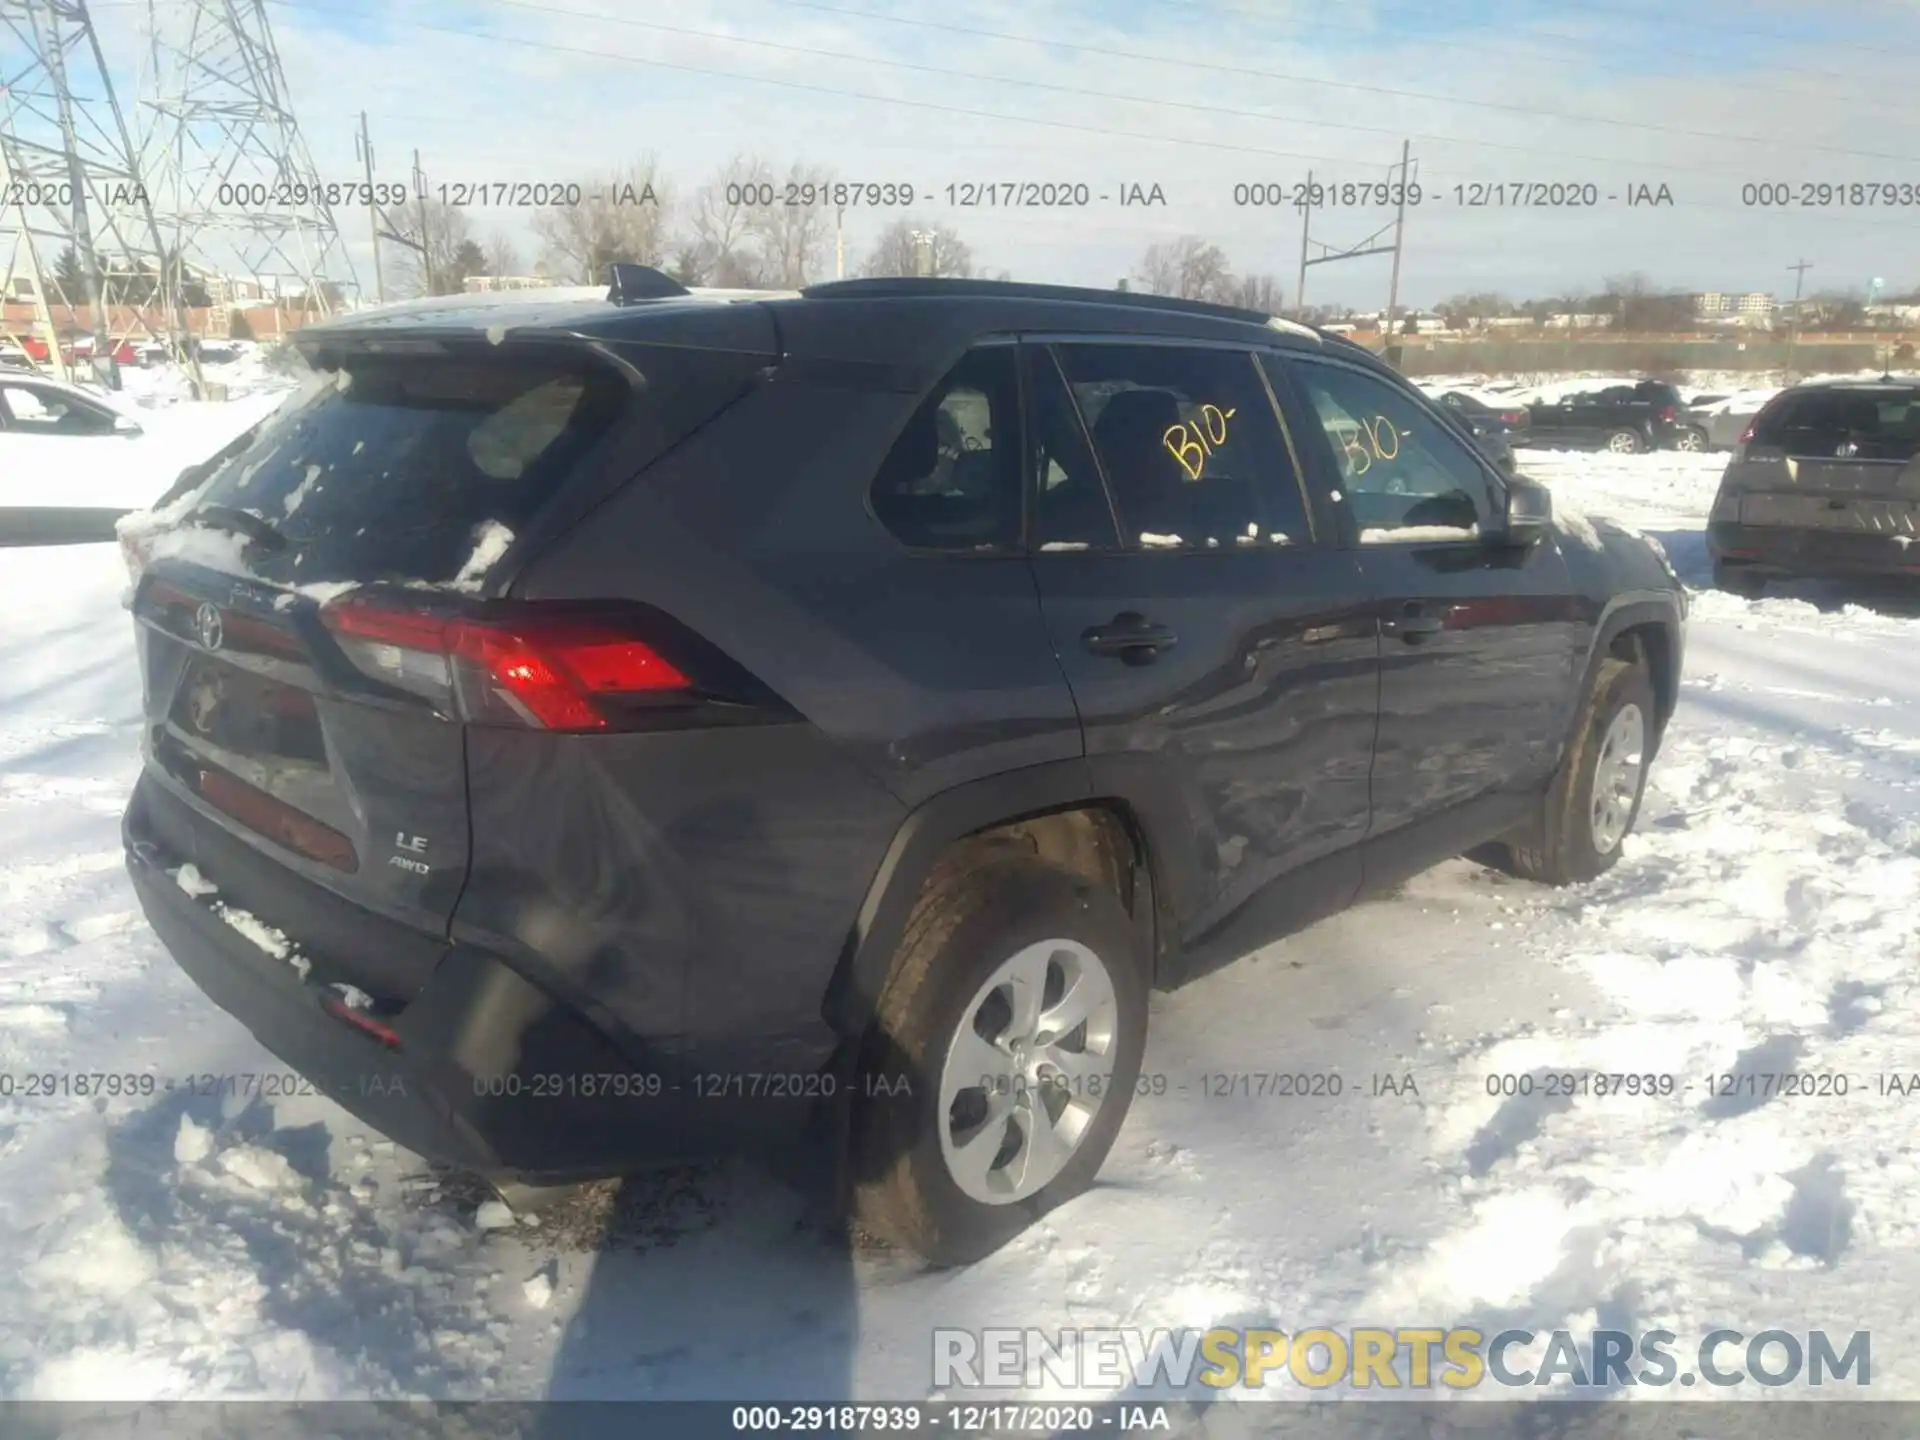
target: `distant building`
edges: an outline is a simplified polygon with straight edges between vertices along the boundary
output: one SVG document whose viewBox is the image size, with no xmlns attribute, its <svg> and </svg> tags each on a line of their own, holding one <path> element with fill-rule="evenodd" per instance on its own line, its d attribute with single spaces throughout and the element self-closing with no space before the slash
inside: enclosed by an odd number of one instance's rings
<svg viewBox="0 0 1920 1440">
<path fill-rule="evenodd" d="M 1609 328 L 1614 322 L 1614 315 L 1597 313 L 1592 314 L 1559 312 L 1548 315 L 1542 323 L 1546 329 L 1588 329 Z"/>
<path fill-rule="evenodd" d="M 551 278 L 543 276 L 502 276 L 481 275 L 463 277 L 463 290 L 467 293 L 484 293 L 488 292 L 552 288 L 555 282 Z"/>
<path fill-rule="evenodd" d="M 1770 315 L 1776 309 L 1776 300 L 1772 294 L 1763 292 L 1749 292 L 1738 294 L 1727 292 L 1703 292 L 1693 295 L 1693 306 L 1695 314 L 1704 318 L 1743 316 L 1749 317 Z"/>
</svg>

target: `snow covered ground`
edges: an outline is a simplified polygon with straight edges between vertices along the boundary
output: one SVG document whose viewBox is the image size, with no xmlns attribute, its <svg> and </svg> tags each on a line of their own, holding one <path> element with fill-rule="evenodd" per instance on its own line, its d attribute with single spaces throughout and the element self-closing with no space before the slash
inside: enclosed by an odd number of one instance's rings
<svg viewBox="0 0 1920 1440">
<path fill-rule="evenodd" d="M 136 770 L 137 685 L 117 554 L 100 546 L 0 555 L 0 1077 L 0 1275 L 0 1396 L 19 1398 L 529 1396 L 910 1398 L 927 1394 L 932 1326 L 1499 1325 L 1877 1332 L 1873 1395 L 1920 1398 L 1920 1358 L 1896 1347 L 1920 1291 L 1920 1102 L 1879 1095 L 1874 1077 L 1920 1065 L 1914 958 L 1920 923 L 1920 622 L 1910 601 L 1851 602 L 1816 587 L 1752 604 L 1713 591 L 1696 597 L 1682 702 L 1626 860 L 1596 885 L 1555 893 L 1461 861 L 1156 1002 L 1146 1067 L 1170 1092 L 1139 1100 L 1097 1188 L 976 1268 L 938 1275 L 833 1234 L 794 1195 L 742 1165 L 682 1169 L 628 1182 L 609 1223 L 482 1226 L 475 1193 L 367 1134 L 328 1102 L 195 1093 L 188 1076 L 275 1075 L 284 1069 L 179 975 L 140 918 L 118 855 L 117 815 Z M 1567 502 L 1614 513 L 1660 538 L 1690 583 L 1707 584 L 1701 527 L 1722 462 L 1710 456 L 1528 454 L 1523 463 Z M 1692 1091 L 1663 1098 L 1490 1095 L 1488 1076 L 1587 1071 L 1679 1073 Z M 1203 1074 L 1340 1072 L 1340 1099 L 1202 1098 Z M 1704 1096 L 1709 1074 L 1845 1074 L 1846 1097 Z M 27 1095 L 28 1075 L 160 1076 L 154 1095 Z M 1419 1094 L 1370 1097 L 1374 1074 L 1413 1075 Z"/>
</svg>

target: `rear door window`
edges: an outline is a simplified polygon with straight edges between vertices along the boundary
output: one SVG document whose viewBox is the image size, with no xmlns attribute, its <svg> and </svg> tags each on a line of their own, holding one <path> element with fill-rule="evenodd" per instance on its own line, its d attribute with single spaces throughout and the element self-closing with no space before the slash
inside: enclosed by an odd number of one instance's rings
<svg viewBox="0 0 1920 1440">
<path fill-rule="evenodd" d="M 1117 549 L 1120 542 L 1117 523 L 1102 474 L 1052 350 L 1031 345 L 1026 348 L 1028 367 L 1028 417 L 1033 458 L 1033 515 L 1031 543 L 1040 552 Z"/>
<path fill-rule="evenodd" d="M 1313 543 L 1303 491 L 1264 380 L 1250 353 L 1198 347 L 1072 343 L 1055 347 L 1058 361 L 1109 488 L 1124 547 L 1131 549 L 1207 550 L 1275 543 Z"/>
<path fill-rule="evenodd" d="M 284 549 L 250 555 L 252 568 L 264 578 L 285 582 L 394 580 L 444 584 L 461 578 L 485 546 L 496 555 L 585 462 L 618 423 L 640 412 L 652 423 L 627 430 L 637 469 L 702 423 L 743 390 L 749 358 L 729 367 L 704 352 L 680 367 L 699 370 L 700 384 L 680 383 L 671 354 L 639 359 L 649 384 L 638 393 L 615 371 L 572 347 L 482 347 L 436 355 L 349 356 L 337 370 L 321 370 L 202 484 L 195 502 L 245 509 L 265 519 L 285 537 Z"/>
</svg>

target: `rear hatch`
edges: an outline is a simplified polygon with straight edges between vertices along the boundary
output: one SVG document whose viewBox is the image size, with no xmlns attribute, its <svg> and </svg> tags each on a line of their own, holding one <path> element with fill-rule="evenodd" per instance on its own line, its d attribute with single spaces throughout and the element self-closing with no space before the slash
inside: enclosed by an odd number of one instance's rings
<svg viewBox="0 0 1920 1440">
<path fill-rule="evenodd" d="M 1876 386 L 1811 390 L 1785 393 L 1760 413 L 1727 475 L 1720 517 L 1746 525 L 1786 527 L 1861 536 L 1915 537 L 1920 519 L 1920 386 Z"/>
<path fill-rule="evenodd" d="M 227 904 L 244 910 L 380 1001 L 406 1002 L 436 964 L 466 877 L 470 847 L 465 732 L 476 724 L 587 731 L 619 728 L 621 711 L 685 677 L 616 615 L 580 605 L 553 612 L 503 599 L 504 581 L 526 551 L 736 399 L 772 356 L 587 341 L 500 342 L 497 334 L 357 348 L 328 337 L 314 377 L 241 448 L 174 504 L 125 528 L 145 697 L 149 821 L 163 855 L 196 862 Z"/>
</svg>

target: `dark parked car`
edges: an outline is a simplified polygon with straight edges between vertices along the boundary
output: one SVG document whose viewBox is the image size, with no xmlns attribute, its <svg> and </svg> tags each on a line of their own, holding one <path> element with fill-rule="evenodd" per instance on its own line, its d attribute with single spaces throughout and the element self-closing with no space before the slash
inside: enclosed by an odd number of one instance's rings
<svg viewBox="0 0 1920 1440">
<path fill-rule="evenodd" d="M 1529 421 L 1524 433 L 1515 436 L 1512 443 L 1553 448 L 1602 448 L 1617 453 L 1636 453 L 1663 448 L 1691 451 L 1707 449 L 1707 432 L 1686 407 L 1677 388 L 1664 382 L 1645 380 L 1632 385 L 1618 385 L 1570 395 L 1553 404 L 1537 403 L 1527 406 Z"/>
<path fill-rule="evenodd" d="M 1503 471 L 1511 473 L 1517 468 L 1512 449 L 1512 431 L 1529 423 L 1525 407 L 1495 408 L 1472 396 L 1458 391 L 1448 391 L 1437 396 L 1438 401 L 1468 426 L 1475 440 Z"/>
<path fill-rule="evenodd" d="M 1840 381 L 1810 384 L 1783 391 L 1757 414 L 1726 469 L 1710 515 L 1708 545 L 1718 586 L 1753 598 L 1762 593 L 1768 581 L 1791 577 L 1920 576 L 1920 381 L 1887 379 L 1877 382 Z"/>
<path fill-rule="evenodd" d="M 1611 526 L 1556 526 L 1545 488 L 1498 472 L 1444 412 L 1358 346 L 1250 311 L 1107 292 L 950 280 L 855 280 L 768 301 L 691 298 L 655 272 L 620 266 L 607 302 L 501 296 L 437 302 L 302 328 L 294 339 L 318 375 L 242 449 L 129 533 L 146 698 L 145 765 L 124 820 L 129 865 L 147 917 L 186 972 L 292 1066 L 403 1145 L 515 1188 L 621 1173 L 662 1157 L 814 1135 L 839 1147 L 851 1205 L 869 1226 L 941 1264 L 981 1256 L 1092 1181 L 1137 1091 L 1152 986 L 1170 986 L 1463 850 L 1496 841 L 1519 873 L 1557 884 L 1593 878 L 1618 858 L 1678 690 L 1686 597 L 1655 548 Z"/>
</svg>

